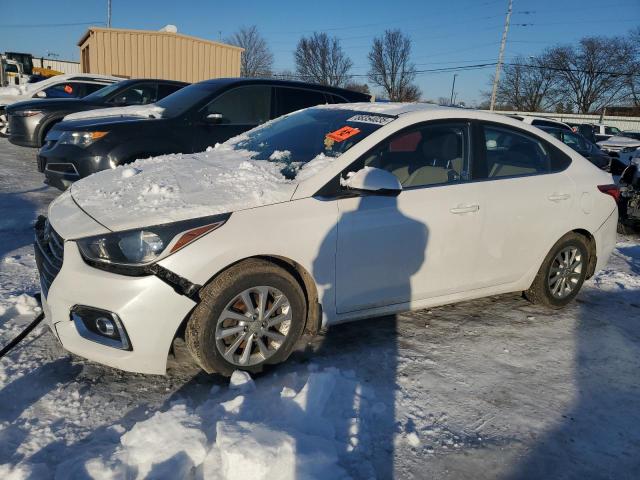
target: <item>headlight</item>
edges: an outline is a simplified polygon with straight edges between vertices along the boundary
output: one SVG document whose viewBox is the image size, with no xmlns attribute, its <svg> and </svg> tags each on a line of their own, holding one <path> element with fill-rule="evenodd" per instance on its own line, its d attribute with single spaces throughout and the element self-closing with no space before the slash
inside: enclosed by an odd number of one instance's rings
<svg viewBox="0 0 640 480">
<path fill-rule="evenodd" d="M 107 135 L 109 132 L 99 131 L 65 131 L 60 136 L 58 140 L 58 144 L 64 144 L 75 145 L 81 147 L 86 147 Z"/>
<path fill-rule="evenodd" d="M 41 113 L 43 113 L 39 110 L 25 110 L 21 111 L 16 111 L 11 113 L 12 116 L 19 117 L 29 117 L 37 115 Z"/>
<path fill-rule="evenodd" d="M 113 266 L 119 266 L 127 268 L 146 266 L 177 251 L 206 234 L 222 226 L 231 214 L 225 214 L 160 225 L 90 237 L 77 240 L 77 244 L 84 259 L 94 266 L 114 270 Z M 135 272 L 122 272 L 127 273 L 140 274 L 145 272 L 139 270 Z"/>
</svg>

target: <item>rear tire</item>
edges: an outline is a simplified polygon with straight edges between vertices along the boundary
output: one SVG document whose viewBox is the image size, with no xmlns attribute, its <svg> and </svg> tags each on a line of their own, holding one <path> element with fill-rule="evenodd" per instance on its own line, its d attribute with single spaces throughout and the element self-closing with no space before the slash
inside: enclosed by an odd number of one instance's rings
<svg viewBox="0 0 640 480">
<path fill-rule="evenodd" d="M 262 259 L 249 259 L 235 265 L 222 273 L 200 291 L 201 302 L 193 311 L 186 326 L 185 341 L 192 356 L 202 369 L 209 373 L 216 372 L 229 377 L 235 369 L 259 374 L 265 365 L 281 363 L 288 358 L 304 330 L 307 308 L 304 293 L 295 278 L 282 268 Z"/>
<path fill-rule="evenodd" d="M 589 249 L 585 237 L 576 233 L 571 232 L 562 237 L 553 247 L 544 260 L 530 288 L 524 292 L 524 297 L 534 304 L 541 304 L 556 309 L 562 308 L 572 301 L 578 293 L 585 280 L 589 264 Z"/>
</svg>

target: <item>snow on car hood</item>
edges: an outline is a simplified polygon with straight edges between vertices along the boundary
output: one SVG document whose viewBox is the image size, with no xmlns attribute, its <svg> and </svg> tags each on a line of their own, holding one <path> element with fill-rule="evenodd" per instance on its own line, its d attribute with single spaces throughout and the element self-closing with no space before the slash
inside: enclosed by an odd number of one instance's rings
<svg viewBox="0 0 640 480">
<path fill-rule="evenodd" d="M 0 94 L 0 106 L 7 106 L 25 99 L 26 98 L 22 95 L 17 94 L 13 95 L 4 95 Z"/>
<path fill-rule="evenodd" d="M 226 143 L 196 154 L 172 154 L 137 161 L 127 166 L 99 172 L 73 184 L 71 188 L 71 194 L 76 203 L 89 215 L 111 230 L 117 231 L 236 211 L 290 200 L 299 182 L 313 175 L 333 159 L 322 155 L 303 166 L 295 180 L 288 180 L 280 173 L 284 163 L 251 159 L 252 152 L 244 150 L 234 150 Z"/>
<path fill-rule="evenodd" d="M 608 139 L 597 143 L 600 146 L 626 146 L 635 147 L 640 146 L 640 141 L 629 137 L 619 136 L 613 136 Z"/>
<path fill-rule="evenodd" d="M 64 121 L 110 117 L 131 117 L 154 118 L 161 118 L 164 108 L 157 106 L 154 104 L 149 104 L 147 105 L 135 105 L 123 107 L 117 107 L 97 109 L 73 113 L 64 117 Z"/>
</svg>

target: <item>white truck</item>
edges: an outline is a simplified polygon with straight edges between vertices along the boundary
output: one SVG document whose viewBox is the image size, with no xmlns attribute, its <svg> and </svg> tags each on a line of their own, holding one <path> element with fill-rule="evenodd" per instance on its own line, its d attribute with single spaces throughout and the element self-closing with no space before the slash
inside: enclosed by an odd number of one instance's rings
<svg viewBox="0 0 640 480">
<path fill-rule="evenodd" d="M 31 76 L 24 71 L 24 66 L 18 61 L 8 58 L 4 54 L 0 54 L 0 87 L 26 84 Z"/>
</svg>

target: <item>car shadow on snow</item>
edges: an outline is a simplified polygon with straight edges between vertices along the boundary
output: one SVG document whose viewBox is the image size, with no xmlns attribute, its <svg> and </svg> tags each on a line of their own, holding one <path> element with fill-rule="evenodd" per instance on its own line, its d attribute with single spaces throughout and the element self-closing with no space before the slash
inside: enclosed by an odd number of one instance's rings
<svg viewBox="0 0 640 480">
<path fill-rule="evenodd" d="M 50 187 L 44 186 L 37 188 L 20 192 L 4 193 L 0 193 L 0 259 L 12 252 L 20 248 L 33 243 L 33 225 L 37 217 L 40 207 L 36 202 L 29 198 L 29 194 L 39 194 L 48 190 Z"/>
<path fill-rule="evenodd" d="M 334 425 L 334 436 L 340 446 L 338 453 L 341 466 L 356 478 L 394 478 L 395 439 L 400 428 L 397 422 L 395 406 L 398 369 L 398 339 L 397 316 L 391 315 L 331 327 L 324 336 L 318 336 L 311 345 L 311 361 L 334 365 L 356 381 L 346 391 L 336 392 L 331 401 L 342 405 L 329 405 L 328 409 L 340 412 Z M 412 296 L 411 277 L 420 270 L 426 258 L 429 234 L 427 226 L 421 222 L 405 215 L 400 210 L 397 197 L 375 196 L 362 196 L 355 210 L 341 212 L 336 232 L 326 235 L 313 266 L 315 280 L 322 286 L 321 301 L 325 308 L 330 304 L 340 312 L 354 310 L 363 303 L 363 298 L 382 299 L 391 295 L 399 303 L 411 302 Z M 325 275 L 324 263 L 335 254 L 336 248 L 342 249 L 342 255 L 337 255 L 334 276 Z M 306 466 L 298 463 L 296 470 L 297 477 L 304 478 Z M 394 235 L 394 245 L 390 248 L 388 243 L 390 230 Z M 384 237 L 384 242 L 370 241 Z M 345 276 L 352 284 L 345 284 Z M 393 272 L 389 271 L 389 265 L 393 265 Z"/>
<path fill-rule="evenodd" d="M 640 308 L 638 301 L 640 289 L 623 289 L 612 291 L 601 289 L 585 289 L 577 299 L 579 312 L 575 327 L 574 381 L 575 400 L 554 428 L 542 435 L 509 476 L 515 480 L 550 478 L 561 479 L 577 478 L 628 479 L 637 478 L 640 471 L 640 385 L 638 381 L 640 368 Z M 616 372 L 615 379 L 611 377 L 611 372 Z"/>
</svg>

